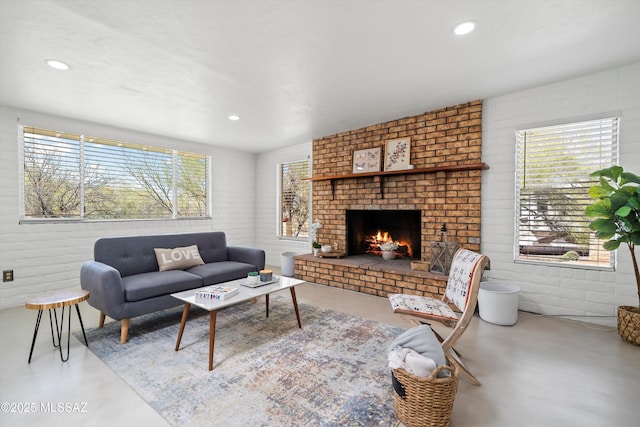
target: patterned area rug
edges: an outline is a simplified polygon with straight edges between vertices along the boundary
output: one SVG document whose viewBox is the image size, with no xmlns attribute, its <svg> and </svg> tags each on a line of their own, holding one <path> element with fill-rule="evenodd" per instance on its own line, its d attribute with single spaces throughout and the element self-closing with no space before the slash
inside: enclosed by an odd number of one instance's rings
<svg viewBox="0 0 640 427">
<path fill-rule="evenodd" d="M 390 372 L 387 366 L 386 348 L 403 329 L 300 303 L 300 312 L 303 329 L 298 329 L 290 296 L 285 292 L 271 295 L 269 318 L 265 318 L 264 298 L 255 304 L 250 302 L 223 309 L 217 314 L 217 321 L 213 372 L 208 370 L 208 312 L 192 307 L 178 353 L 174 350 L 182 308 L 176 308 L 133 319 L 127 344 L 119 345 L 119 322 L 111 322 L 101 329 L 87 330 L 90 350 L 115 372 L 172 425 L 253 426 L 391 426 L 399 424 L 394 412 Z"/>
</svg>

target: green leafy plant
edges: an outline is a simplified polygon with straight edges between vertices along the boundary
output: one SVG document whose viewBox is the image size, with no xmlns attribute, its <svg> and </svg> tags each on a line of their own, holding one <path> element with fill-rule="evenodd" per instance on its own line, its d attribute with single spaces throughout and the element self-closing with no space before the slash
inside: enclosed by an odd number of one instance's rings
<svg viewBox="0 0 640 427">
<path fill-rule="evenodd" d="M 599 184 L 592 186 L 589 191 L 590 198 L 598 200 L 586 208 L 586 215 L 595 219 L 590 224 L 590 229 L 596 231 L 595 236 L 601 239 L 608 240 L 602 246 L 607 250 L 615 250 L 623 243 L 627 245 L 631 253 L 638 292 L 639 304 L 640 306 L 640 275 L 635 250 L 635 245 L 640 245 L 640 177 L 630 172 L 625 172 L 621 166 L 614 166 L 591 173 L 591 176 L 599 177 Z"/>
<path fill-rule="evenodd" d="M 312 247 L 318 249 L 322 248 L 321 247 L 321 244 L 319 242 L 315 241 L 312 243 Z"/>
</svg>

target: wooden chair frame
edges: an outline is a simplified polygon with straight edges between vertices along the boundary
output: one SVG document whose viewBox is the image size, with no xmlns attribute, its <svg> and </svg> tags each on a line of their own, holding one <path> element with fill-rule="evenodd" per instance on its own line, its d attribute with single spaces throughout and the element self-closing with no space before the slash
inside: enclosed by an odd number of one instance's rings
<svg viewBox="0 0 640 427">
<path fill-rule="evenodd" d="M 481 385 L 480 381 L 464 366 L 460 359 L 460 355 L 453 347 L 458 340 L 466 330 L 474 314 L 477 304 L 480 281 L 485 268 L 489 267 L 489 258 L 481 254 L 471 275 L 466 306 L 457 320 L 444 319 L 424 313 L 415 311 L 410 313 L 405 311 L 401 312 L 402 315 L 409 316 L 409 321 L 414 324 L 429 324 L 434 321 L 453 329 L 445 339 L 435 331 L 436 335 L 440 341 L 444 353 L 450 355 L 451 359 L 470 382 L 475 385 Z M 447 297 L 445 292 L 441 300 L 451 306 L 452 304 Z M 454 263 L 458 252 L 454 256 Z"/>
</svg>

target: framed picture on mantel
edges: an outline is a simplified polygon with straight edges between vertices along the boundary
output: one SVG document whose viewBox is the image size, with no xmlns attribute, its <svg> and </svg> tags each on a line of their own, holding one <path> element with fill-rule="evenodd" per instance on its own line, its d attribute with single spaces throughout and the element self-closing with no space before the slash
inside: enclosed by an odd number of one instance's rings
<svg viewBox="0 0 640 427">
<path fill-rule="evenodd" d="M 353 154 L 353 173 L 379 172 L 381 167 L 381 147 L 368 149 L 356 150 Z"/>
<path fill-rule="evenodd" d="M 386 141 L 385 152 L 385 162 L 384 169 L 385 171 L 404 170 L 409 168 L 410 160 L 410 138 L 400 138 Z"/>
</svg>

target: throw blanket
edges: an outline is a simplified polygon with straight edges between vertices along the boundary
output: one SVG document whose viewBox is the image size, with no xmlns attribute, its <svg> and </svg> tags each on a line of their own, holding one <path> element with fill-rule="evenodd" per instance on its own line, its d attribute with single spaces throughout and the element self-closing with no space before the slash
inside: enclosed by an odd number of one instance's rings
<svg viewBox="0 0 640 427">
<path fill-rule="evenodd" d="M 429 325 L 421 325 L 409 329 L 395 339 L 388 349 L 389 365 L 392 369 L 397 368 L 393 366 L 403 364 L 406 366 L 396 366 L 402 367 L 409 372 L 419 375 L 429 376 L 416 373 L 417 370 L 423 372 L 430 367 L 430 361 L 434 366 L 428 371 L 430 372 L 438 366 L 447 364 L 443 350 L 440 343 Z M 441 371 L 437 377 L 445 377 L 451 374 L 447 371 Z M 414 354 L 404 350 L 411 350 Z"/>
<path fill-rule="evenodd" d="M 428 377 L 431 372 L 436 369 L 436 364 L 433 360 L 418 353 L 414 350 L 409 348 L 400 348 L 400 349 L 392 351 L 388 354 L 389 366 L 392 369 L 404 368 L 408 372 L 419 376 Z"/>
</svg>

